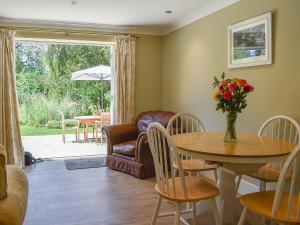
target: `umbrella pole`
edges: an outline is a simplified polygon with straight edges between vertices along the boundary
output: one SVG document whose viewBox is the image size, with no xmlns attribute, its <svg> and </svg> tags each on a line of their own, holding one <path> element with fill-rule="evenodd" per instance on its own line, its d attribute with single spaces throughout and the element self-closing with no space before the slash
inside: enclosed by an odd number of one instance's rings
<svg viewBox="0 0 300 225">
<path fill-rule="evenodd" d="M 100 92 L 99 98 L 100 112 L 102 112 L 102 101 L 101 94 Z"/>
<path fill-rule="evenodd" d="M 103 104 L 104 104 L 103 89 L 103 74 L 101 74 L 101 81 L 100 79 L 101 84 L 101 88 L 100 101 L 100 109 L 102 113 L 104 110 Z"/>
</svg>

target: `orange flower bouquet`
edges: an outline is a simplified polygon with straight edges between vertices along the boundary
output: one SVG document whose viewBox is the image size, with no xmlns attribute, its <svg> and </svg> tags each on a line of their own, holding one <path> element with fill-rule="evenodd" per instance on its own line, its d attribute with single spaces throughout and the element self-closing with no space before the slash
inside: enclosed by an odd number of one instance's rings
<svg viewBox="0 0 300 225">
<path fill-rule="evenodd" d="M 213 95 L 214 99 L 217 101 L 217 105 L 216 110 L 222 110 L 223 113 L 226 113 L 227 123 L 227 127 L 224 139 L 224 141 L 229 142 L 235 142 L 237 141 L 235 129 L 235 125 L 237 114 L 242 112 L 242 111 L 247 105 L 246 98 L 248 94 L 254 90 L 254 87 L 247 82 L 246 80 L 237 78 L 233 78 L 225 79 L 225 73 L 221 74 L 221 79 L 214 77 L 213 87 L 217 89 Z"/>
</svg>

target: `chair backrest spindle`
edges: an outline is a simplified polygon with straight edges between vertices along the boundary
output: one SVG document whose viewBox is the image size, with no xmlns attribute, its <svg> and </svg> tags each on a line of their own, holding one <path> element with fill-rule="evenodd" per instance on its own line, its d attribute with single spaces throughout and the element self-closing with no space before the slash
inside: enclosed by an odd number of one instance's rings
<svg viewBox="0 0 300 225">
<path fill-rule="evenodd" d="M 167 129 L 170 134 L 170 135 L 174 135 L 178 134 L 196 132 L 204 132 L 205 130 L 203 125 L 201 121 L 196 116 L 191 113 L 185 112 L 181 113 L 179 113 L 173 116 L 170 120 L 168 124 Z M 179 125 L 180 123 L 180 127 Z"/>
<path fill-rule="evenodd" d="M 300 156 L 300 145 L 297 145 L 293 151 L 291 153 L 283 165 L 279 178 L 272 207 L 272 215 L 275 216 L 280 206 L 283 196 L 284 192 L 286 189 L 286 182 L 288 182 L 287 178 L 290 174 L 291 169 L 292 171 L 292 180 L 290 184 L 289 192 L 287 192 L 288 196 L 288 205 L 286 211 L 286 219 L 288 220 L 292 218 L 296 218 L 300 223 L 300 200 L 299 202 L 300 195 L 300 191 L 298 185 L 296 182 L 298 174 L 299 173 L 296 168 L 297 164 L 297 160 L 299 164 Z"/>
<path fill-rule="evenodd" d="M 169 195 L 174 195 L 175 196 L 178 190 L 177 184 L 175 181 L 176 177 L 174 173 L 173 162 L 177 162 L 179 175 L 181 181 L 179 185 L 182 187 L 178 189 L 182 191 L 181 195 L 182 193 L 186 198 L 188 194 L 186 185 L 184 172 L 182 166 L 181 159 L 177 149 L 173 142 L 172 143 L 171 137 L 165 128 L 161 124 L 157 123 L 150 123 L 147 133 L 151 152 L 153 156 L 155 167 L 157 184 L 160 190 L 161 191 L 166 193 Z M 169 168 L 171 169 L 169 172 Z"/>
<path fill-rule="evenodd" d="M 288 116 L 282 115 L 278 115 L 270 118 L 265 121 L 260 128 L 258 134 L 260 136 L 273 137 L 271 138 L 280 139 L 294 144 L 298 144 L 300 139 L 299 140 L 300 134 L 300 127 L 298 123 L 292 118 Z M 282 167 L 281 163 L 271 163 L 272 167 L 278 168 Z"/>
<path fill-rule="evenodd" d="M 182 113 L 178 113 L 172 117 L 169 121 L 167 128 L 168 131 L 170 135 L 173 135 L 187 133 L 200 132 L 204 132 L 205 130 L 203 125 L 199 118 L 198 118 L 194 115 L 192 113 L 184 112 Z M 183 155 L 181 155 L 181 159 L 185 159 L 189 157 L 187 157 Z"/>
</svg>

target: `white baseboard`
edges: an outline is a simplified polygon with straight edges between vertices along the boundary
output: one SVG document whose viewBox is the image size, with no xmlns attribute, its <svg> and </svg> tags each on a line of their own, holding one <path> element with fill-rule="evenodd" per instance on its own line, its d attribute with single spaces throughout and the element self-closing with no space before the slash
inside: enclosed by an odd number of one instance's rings
<svg viewBox="0 0 300 225">
<path fill-rule="evenodd" d="M 243 177 L 243 178 L 247 178 L 247 180 L 243 179 L 242 179 L 239 187 L 239 191 L 238 192 L 242 195 L 250 193 L 257 192 L 259 191 L 259 186 L 255 184 L 255 179 L 252 179 L 254 183 L 247 181 L 248 180 L 250 179 L 251 181 L 251 178 L 244 176 Z M 205 171 L 207 172 L 203 172 L 203 176 L 204 175 L 214 180 L 214 174 L 210 171 Z"/>
<path fill-rule="evenodd" d="M 259 187 L 256 185 L 246 181 L 242 179 L 240 184 L 238 192 L 242 195 L 248 194 L 250 193 L 257 192 L 259 191 Z"/>
</svg>

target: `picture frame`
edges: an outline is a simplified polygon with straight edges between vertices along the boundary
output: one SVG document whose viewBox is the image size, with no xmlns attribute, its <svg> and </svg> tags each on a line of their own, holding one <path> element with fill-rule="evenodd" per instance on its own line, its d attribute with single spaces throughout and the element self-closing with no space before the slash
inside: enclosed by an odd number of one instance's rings
<svg viewBox="0 0 300 225">
<path fill-rule="evenodd" d="M 228 26 L 228 68 L 234 68 L 254 66 L 269 64 L 272 64 L 272 14 L 273 13 L 269 12 L 262 15 Z"/>
</svg>

